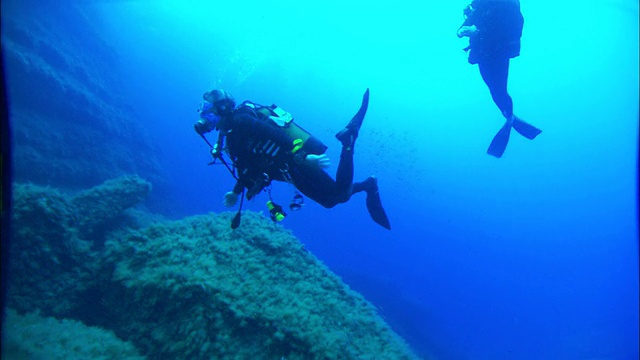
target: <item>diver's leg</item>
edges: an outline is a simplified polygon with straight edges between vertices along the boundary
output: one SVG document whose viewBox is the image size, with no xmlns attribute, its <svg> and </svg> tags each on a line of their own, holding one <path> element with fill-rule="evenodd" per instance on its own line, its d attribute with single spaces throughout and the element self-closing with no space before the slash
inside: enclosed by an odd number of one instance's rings
<svg viewBox="0 0 640 360">
<path fill-rule="evenodd" d="M 368 192 L 377 189 L 377 180 L 374 176 L 370 176 L 370 177 L 361 182 L 355 182 L 353 185 L 352 190 L 352 194 L 358 193 L 364 191 Z"/>
<path fill-rule="evenodd" d="M 493 138 L 487 151 L 487 154 L 500 158 L 504 153 L 508 144 L 513 121 L 513 107 L 512 100 L 507 91 L 507 83 L 509 59 L 492 59 L 488 61 L 479 62 L 479 69 L 482 77 L 489 88 L 493 100 L 507 120 Z"/>
<path fill-rule="evenodd" d="M 336 176 L 336 197 L 344 202 L 348 200 L 351 195 L 354 173 L 354 162 L 353 158 L 354 154 L 353 147 L 347 146 L 343 146 L 341 153 Z"/>
<path fill-rule="evenodd" d="M 505 117 L 505 118 L 510 119 L 513 114 L 513 104 L 512 99 L 508 93 L 507 88 L 509 64 L 509 58 L 504 59 L 492 59 L 489 61 L 484 61 L 479 63 L 479 69 L 482 77 L 489 89 L 493 100 Z"/>
<path fill-rule="evenodd" d="M 290 169 L 290 174 L 294 184 L 298 190 L 321 205 L 326 208 L 331 208 L 338 204 L 346 202 L 350 199 L 352 192 L 352 187 L 354 172 L 353 149 L 350 147 L 343 147 L 335 180 L 322 169 L 308 166 L 296 166 Z"/>
<path fill-rule="evenodd" d="M 306 196 L 326 208 L 332 208 L 340 202 L 336 195 L 337 191 L 336 182 L 324 170 L 317 168 L 312 168 L 304 166 L 290 168 L 290 174 L 296 188 Z"/>
<path fill-rule="evenodd" d="M 353 156 L 355 141 L 367 111 L 369 99 L 369 88 L 364 93 L 362 102 L 358 111 L 353 117 L 346 127 L 335 136 L 343 145 L 340 157 L 338 168 L 336 175 L 336 191 L 335 195 L 338 202 L 347 202 L 351 195 L 354 172 L 354 165 Z"/>
<path fill-rule="evenodd" d="M 528 139 L 533 139 L 542 132 L 541 130 L 532 125 L 525 122 L 513 114 L 513 102 L 507 90 L 509 63 L 509 59 L 504 59 L 496 62 L 495 75 L 494 73 L 495 87 L 497 90 L 497 95 L 494 96 L 492 91 L 492 94 L 494 100 L 501 110 L 504 116 L 507 120 L 506 123 L 514 128 L 519 133 Z"/>
</svg>

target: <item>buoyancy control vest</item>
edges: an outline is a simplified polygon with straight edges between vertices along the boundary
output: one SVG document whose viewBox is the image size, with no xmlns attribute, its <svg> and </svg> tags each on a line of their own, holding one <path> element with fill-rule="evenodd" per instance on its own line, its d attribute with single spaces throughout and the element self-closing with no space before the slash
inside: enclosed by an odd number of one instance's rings
<svg viewBox="0 0 640 360">
<path fill-rule="evenodd" d="M 292 146 L 291 152 L 294 154 L 302 155 L 302 161 L 305 154 L 314 154 L 319 155 L 326 152 L 327 146 L 296 123 L 292 115 L 280 107 L 274 104 L 270 106 L 266 106 L 253 103 L 249 101 L 244 101 L 238 108 L 246 107 L 254 110 L 256 114 L 261 121 L 270 122 L 278 127 L 290 139 Z"/>
<path fill-rule="evenodd" d="M 321 141 L 295 123 L 292 115 L 276 105 L 265 106 L 246 101 L 235 109 L 232 116 L 220 122 L 219 129 L 222 135 L 217 144 L 222 145 L 223 138 L 226 138 L 226 149 L 231 158 L 239 182 L 248 189 L 247 198 L 250 199 L 261 190 L 269 185 L 272 180 L 292 182 L 289 172 L 293 167 L 303 162 L 307 154 L 323 154 L 327 148 Z M 254 126 L 248 125 L 247 120 L 263 123 L 260 130 L 246 132 Z M 236 128 L 236 118 L 243 125 Z"/>
</svg>

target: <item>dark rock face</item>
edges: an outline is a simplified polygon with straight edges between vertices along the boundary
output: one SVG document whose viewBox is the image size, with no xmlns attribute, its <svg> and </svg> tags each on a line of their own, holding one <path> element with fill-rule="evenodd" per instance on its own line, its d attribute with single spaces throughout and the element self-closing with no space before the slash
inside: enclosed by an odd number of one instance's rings
<svg viewBox="0 0 640 360">
<path fill-rule="evenodd" d="M 155 156 L 154 146 L 141 122 L 122 96 L 122 79 L 118 73 L 118 58 L 112 49 L 102 38 L 96 24 L 97 17 L 90 13 L 89 7 L 24 4 L 10 0 L 7 5 L 3 4 L 3 27 L 2 38 L 10 115 L 14 144 L 14 179 L 19 182 L 29 182 L 69 189 L 87 188 L 123 174 L 138 173 L 156 184 L 162 181 L 162 172 Z"/>
</svg>

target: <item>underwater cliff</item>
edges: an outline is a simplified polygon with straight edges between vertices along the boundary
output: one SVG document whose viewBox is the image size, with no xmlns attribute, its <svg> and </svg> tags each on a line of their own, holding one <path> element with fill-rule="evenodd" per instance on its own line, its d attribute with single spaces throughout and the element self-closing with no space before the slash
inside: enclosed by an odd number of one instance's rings
<svg viewBox="0 0 640 360">
<path fill-rule="evenodd" d="M 244 211 L 242 225 L 236 230 L 230 229 L 231 213 L 200 215 L 172 222 L 137 210 L 134 205 L 146 198 L 151 190 L 150 183 L 134 175 L 110 180 L 96 187 L 73 194 L 66 194 L 56 189 L 24 184 L 15 185 L 14 226 L 8 305 L 10 309 L 4 328 L 3 358 L 17 358 L 84 359 L 88 358 L 225 359 L 416 359 L 408 345 L 387 326 L 372 305 L 346 285 L 314 256 L 289 232 L 258 213 Z"/>
<path fill-rule="evenodd" d="M 152 121 L 136 113 L 135 107 L 122 96 L 123 80 L 118 70 L 121 61 L 110 45 L 104 40 L 98 28 L 100 18 L 92 15 L 87 7 L 26 4 L 14 1 L 7 1 L 2 4 L 4 12 L 12 16 L 2 16 L 2 48 L 4 57 L 9 109 L 13 135 L 14 175 L 15 180 L 75 190 L 94 186 L 108 179 L 130 173 L 141 174 L 158 186 L 163 183 L 163 171 L 157 162 L 156 147 L 146 129 Z"/>
</svg>

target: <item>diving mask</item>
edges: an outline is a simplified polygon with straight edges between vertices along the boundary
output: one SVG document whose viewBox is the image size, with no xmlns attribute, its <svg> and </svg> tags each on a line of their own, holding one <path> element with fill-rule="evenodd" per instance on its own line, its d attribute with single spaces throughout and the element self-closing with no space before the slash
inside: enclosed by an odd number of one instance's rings
<svg viewBox="0 0 640 360">
<path fill-rule="evenodd" d="M 214 106 L 211 103 L 204 101 L 202 102 L 201 102 L 199 107 L 198 110 L 200 118 L 210 123 L 212 124 L 210 125 L 216 126 L 220 119 L 220 116 L 217 115 L 214 110 Z"/>
</svg>

